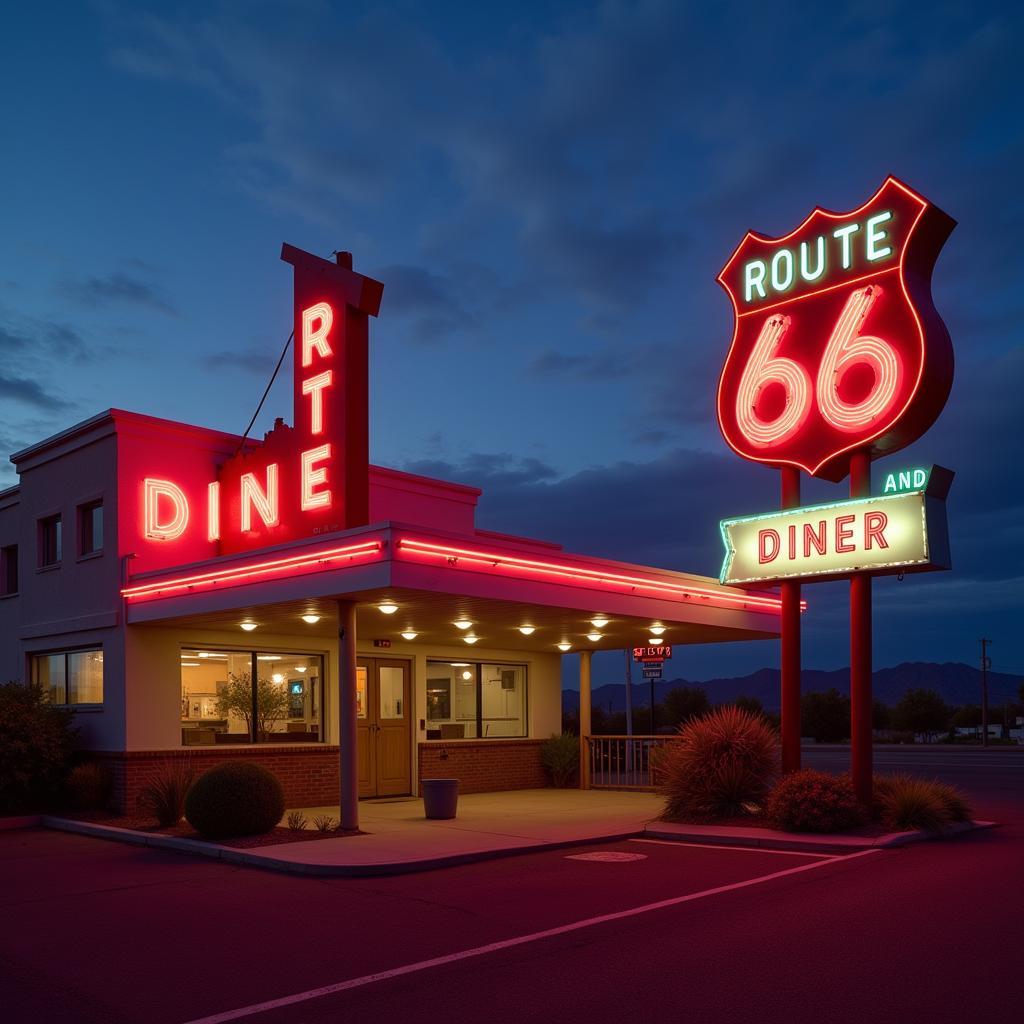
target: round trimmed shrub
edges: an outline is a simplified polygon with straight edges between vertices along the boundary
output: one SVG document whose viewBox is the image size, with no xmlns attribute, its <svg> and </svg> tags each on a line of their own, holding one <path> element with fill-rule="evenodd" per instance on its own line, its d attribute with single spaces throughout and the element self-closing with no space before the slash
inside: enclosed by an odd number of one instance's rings
<svg viewBox="0 0 1024 1024">
<path fill-rule="evenodd" d="M 188 791 L 185 800 L 185 818 L 204 837 L 218 839 L 266 833 L 276 826 L 283 816 L 285 805 L 281 784 L 269 770 L 256 763 L 240 761 L 223 763 L 212 768 L 197 779 Z"/>
<path fill-rule="evenodd" d="M 857 799 L 850 778 L 812 770 L 803 770 L 786 775 L 780 779 L 769 795 L 766 804 L 766 815 L 777 828 L 787 831 L 824 833 L 841 831 L 862 824 L 864 813 Z"/>
<path fill-rule="evenodd" d="M 723 706 L 680 727 L 677 740 L 668 743 L 657 759 L 657 773 L 666 802 L 663 818 L 676 821 L 707 822 L 744 813 L 747 805 L 761 803 L 778 768 L 779 748 L 777 735 L 763 717 L 733 706 Z"/>
</svg>

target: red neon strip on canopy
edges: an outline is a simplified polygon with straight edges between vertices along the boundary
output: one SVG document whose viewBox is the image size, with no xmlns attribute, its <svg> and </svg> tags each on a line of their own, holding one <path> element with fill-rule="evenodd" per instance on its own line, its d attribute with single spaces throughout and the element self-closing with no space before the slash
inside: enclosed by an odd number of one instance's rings
<svg viewBox="0 0 1024 1024">
<path fill-rule="evenodd" d="M 243 566 L 165 580 L 122 589 L 122 596 L 128 598 L 154 595 L 160 593 L 190 589 L 197 586 L 210 585 L 270 574 L 289 569 L 295 569 L 327 562 L 340 558 L 381 553 L 383 546 L 380 540 L 372 540 L 342 547 L 325 549 L 292 557 L 247 564 Z"/>
<path fill-rule="evenodd" d="M 471 562 L 494 569 L 502 567 L 573 581 L 597 584 L 627 586 L 633 589 L 644 589 L 683 599 L 697 598 L 706 602 L 732 606 L 753 606 L 759 610 L 779 614 L 781 610 L 781 598 L 739 592 L 735 595 L 719 590 L 714 591 L 695 585 L 685 585 L 620 574 L 527 559 L 503 553 L 491 553 L 403 538 L 396 544 L 399 550 L 423 556 Z M 801 607 L 806 608 L 806 602 L 801 602 Z"/>
</svg>

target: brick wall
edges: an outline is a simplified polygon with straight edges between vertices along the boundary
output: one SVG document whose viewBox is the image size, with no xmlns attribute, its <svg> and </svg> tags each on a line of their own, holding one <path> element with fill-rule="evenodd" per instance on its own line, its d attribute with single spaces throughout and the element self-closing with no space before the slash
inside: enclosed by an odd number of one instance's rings
<svg viewBox="0 0 1024 1024">
<path fill-rule="evenodd" d="M 460 793 L 470 793 L 543 787 L 548 783 L 540 761 L 540 746 L 545 741 L 538 739 L 495 740 L 444 742 L 425 742 L 419 744 L 419 778 L 456 778 L 460 781 Z"/>
<path fill-rule="evenodd" d="M 339 750 L 337 746 L 318 745 L 286 747 L 187 748 L 167 750 L 89 753 L 89 758 L 105 764 L 113 777 L 113 802 L 118 812 L 131 814 L 135 812 L 140 791 L 169 762 L 190 762 L 199 775 L 220 762 L 239 759 L 254 761 L 269 769 L 281 781 L 287 807 L 304 807 L 337 804 L 339 799 Z M 461 793 L 468 793 L 544 787 L 547 783 L 540 761 L 540 747 L 543 741 L 538 739 L 419 743 L 419 778 L 459 778 Z"/>
<path fill-rule="evenodd" d="M 337 804 L 339 800 L 339 750 L 337 746 L 318 745 L 298 747 L 249 747 L 230 749 L 212 747 L 208 749 L 194 748 L 153 751 L 95 752 L 88 756 L 107 766 L 113 778 L 113 801 L 118 812 L 130 814 L 135 812 L 139 794 L 143 786 L 158 775 L 162 766 L 170 762 L 188 761 L 199 774 L 218 764 L 231 760 L 248 760 L 261 764 L 273 773 L 283 785 L 286 807 L 304 807 Z"/>
</svg>

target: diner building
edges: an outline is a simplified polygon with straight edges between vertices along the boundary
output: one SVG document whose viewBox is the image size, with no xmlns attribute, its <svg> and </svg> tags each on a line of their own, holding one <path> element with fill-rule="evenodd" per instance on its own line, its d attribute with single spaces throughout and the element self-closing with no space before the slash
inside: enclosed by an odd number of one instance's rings
<svg viewBox="0 0 1024 1024">
<path fill-rule="evenodd" d="M 561 729 L 562 659 L 579 660 L 582 732 L 588 730 L 591 653 L 663 642 L 674 647 L 779 636 L 780 601 L 774 592 L 722 586 L 712 578 L 566 552 L 557 542 L 497 534 L 476 525 L 478 488 L 370 465 L 366 457 L 366 375 L 358 367 L 361 323 L 376 312 L 381 287 L 347 267 L 291 251 L 296 271 L 296 425 L 279 422 L 261 441 L 111 408 L 12 455 L 19 483 L 0 493 L 0 678 L 35 682 L 57 704 L 73 708 L 82 746 L 111 769 L 119 809 L 132 811 L 141 786 L 167 763 L 187 758 L 198 770 L 232 758 L 258 760 L 280 777 L 289 807 L 341 803 L 345 825 L 358 824 L 358 799 L 416 794 L 423 778 L 458 778 L 463 793 L 543 786 L 539 744 Z M 299 273 L 301 260 L 339 292 L 304 290 Z M 332 396 L 330 357 L 358 390 Z"/>
</svg>

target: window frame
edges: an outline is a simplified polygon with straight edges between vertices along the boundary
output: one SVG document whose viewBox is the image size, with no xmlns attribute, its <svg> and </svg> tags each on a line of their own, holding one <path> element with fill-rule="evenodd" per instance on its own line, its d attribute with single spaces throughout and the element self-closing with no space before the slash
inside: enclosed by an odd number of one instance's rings
<svg viewBox="0 0 1024 1024">
<path fill-rule="evenodd" d="M 19 547 L 17 542 L 0 546 L 0 598 L 18 596 L 20 589 L 20 580 Z M 12 563 L 11 552 L 13 552 L 13 575 L 11 570 Z M 13 577 L 13 589 L 8 585 Z"/>
<path fill-rule="evenodd" d="M 37 570 L 41 571 L 50 570 L 60 567 L 63 561 L 63 516 L 61 510 L 41 516 L 37 519 Z M 55 535 L 54 556 L 53 560 L 47 561 L 48 549 L 48 528 L 55 524 L 57 528 Z"/>
<path fill-rule="evenodd" d="M 524 662 L 489 660 L 467 661 L 474 672 L 476 710 L 475 721 L 476 736 L 465 738 L 471 741 L 481 740 L 488 741 L 530 739 L 529 699 L 530 689 L 530 662 Z M 483 671 L 484 664 L 501 670 L 507 668 L 522 669 L 524 686 L 523 701 L 523 730 L 521 734 L 512 736 L 483 735 Z M 426 682 L 429 686 L 429 673 L 431 664 L 451 666 L 451 659 L 428 657 L 426 661 Z M 427 737 L 424 742 L 437 743 L 450 743 L 454 741 Z M 424 722 L 428 721 L 424 708 Z M 454 691 L 450 698 L 454 704 Z"/>
<path fill-rule="evenodd" d="M 104 657 L 104 668 L 101 672 L 101 701 L 91 701 L 69 702 L 71 688 L 70 665 L 69 659 L 71 655 L 97 653 L 104 656 L 103 643 L 51 650 L 41 650 L 28 652 L 29 664 L 29 677 L 33 685 L 40 685 L 36 677 L 35 669 L 36 659 L 62 656 L 64 663 L 64 701 L 50 702 L 53 706 L 68 708 L 72 710 L 99 710 L 104 707 L 106 687 Z"/>
<path fill-rule="evenodd" d="M 181 643 L 179 647 L 179 693 L 183 681 L 180 665 L 181 654 L 186 651 L 201 651 L 227 655 L 248 656 L 252 706 L 252 710 L 247 741 L 244 746 L 263 747 L 273 744 L 274 740 L 259 740 L 257 736 L 258 726 L 258 700 L 257 696 L 259 661 L 259 655 L 279 655 L 285 658 L 300 658 L 315 659 L 319 660 L 318 691 L 316 698 L 318 713 L 317 729 L 318 739 L 296 742 L 280 741 L 294 746 L 315 744 L 324 745 L 328 743 L 325 699 L 327 683 L 328 652 L 313 650 L 288 651 L 281 648 L 258 649 L 253 647 L 236 647 L 220 645 L 190 644 Z M 182 743 L 182 749 L 189 749 L 186 745 Z"/>
<path fill-rule="evenodd" d="M 102 556 L 105 546 L 106 518 L 105 513 L 105 503 L 102 496 L 98 496 L 79 502 L 76 506 L 76 552 L 78 561 Z M 100 535 L 97 541 L 93 528 L 92 513 L 97 507 L 101 513 Z M 92 546 L 86 549 L 85 544 L 86 539 L 90 540 Z"/>
</svg>

